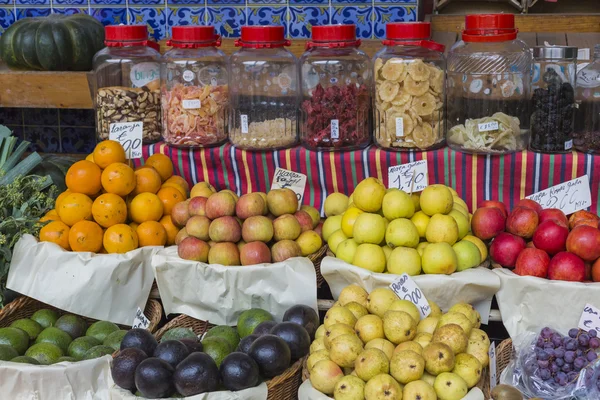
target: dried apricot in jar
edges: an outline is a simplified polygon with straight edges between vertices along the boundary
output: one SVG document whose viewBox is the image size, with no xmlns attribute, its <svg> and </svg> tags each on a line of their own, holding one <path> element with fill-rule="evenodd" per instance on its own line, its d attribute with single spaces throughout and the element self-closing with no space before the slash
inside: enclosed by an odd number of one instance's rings
<svg viewBox="0 0 600 400">
<path fill-rule="evenodd" d="M 126 223 L 127 217 L 127 207 L 125 201 L 118 195 L 110 193 L 106 193 L 101 195 L 94 200 L 92 207 L 92 214 L 95 221 L 101 226 L 105 228 L 118 224 Z"/>
<path fill-rule="evenodd" d="M 170 215 L 165 215 L 159 222 L 162 224 L 165 229 L 167 233 L 167 245 L 174 245 L 176 237 L 179 231 L 179 227 L 178 229 L 173 223 Z"/>
<path fill-rule="evenodd" d="M 146 160 L 145 165 L 153 167 L 160 175 L 163 182 L 165 181 L 173 175 L 173 165 L 169 157 L 165 155 L 160 153 L 156 153 L 151 156 Z"/>
<path fill-rule="evenodd" d="M 176 204 L 185 200 L 185 198 L 179 190 L 175 188 L 171 187 L 162 187 L 157 194 L 157 195 L 163 204 L 163 215 L 170 215 L 175 204 Z"/>
<path fill-rule="evenodd" d="M 102 249 L 103 241 L 103 230 L 97 223 L 90 221 L 83 220 L 78 222 L 72 226 L 69 232 L 69 243 L 72 251 L 83 252 L 98 252 Z"/>
<path fill-rule="evenodd" d="M 75 163 L 69 168 L 65 177 L 66 185 L 71 192 L 80 193 L 90 196 L 94 195 L 102 190 L 101 179 L 101 175 L 102 173 L 99 167 L 93 162 L 85 160 L 82 160 Z"/>
<path fill-rule="evenodd" d="M 166 230 L 162 224 L 156 221 L 146 221 L 139 225 L 136 230 L 140 247 L 149 246 L 164 246 L 167 241 L 167 234 Z"/>
<path fill-rule="evenodd" d="M 73 226 L 76 223 L 82 220 L 92 220 L 92 200 L 84 194 L 78 193 L 70 193 L 60 202 L 60 206 L 57 211 L 62 222 L 69 226 Z"/>
<path fill-rule="evenodd" d="M 129 225 L 123 224 L 118 224 L 110 227 L 105 231 L 103 239 L 103 245 L 108 254 L 117 253 L 125 253 L 138 248 L 138 238 L 137 234 Z"/>
<path fill-rule="evenodd" d="M 52 221 L 41 228 L 39 235 L 39 240 L 43 242 L 51 242 L 56 244 L 66 250 L 70 250 L 69 239 L 69 234 L 70 228 L 66 224 L 61 221 Z"/>
<path fill-rule="evenodd" d="M 147 221 L 157 221 L 163 216 L 163 203 L 157 195 L 152 193 L 141 193 L 133 198 L 129 207 L 131 220 L 140 224 Z"/>
<path fill-rule="evenodd" d="M 159 174 L 154 168 L 150 167 L 143 167 L 135 170 L 134 174 L 136 179 L 136 186 L 132 193 L 134 195 L 147 192 L 152 193 L 156 193 L 161 189 L 162 180 Z"/>
<path fill-rule="evenodd" d="M 101 180 L 102 186 L 107 193 L 113 193 L 122 196 L 126 196 L 135 189 L 136 181 L 135 175 L 133 169 L 124 163 L 112 163 L 102 171 Z"/>
<path fill-rule="evenodd" d="M 93 162 L 97 164 L 100 168 L 104 169 L 113 163 L 126 163 L 126 158 L 125 151 L 119 142 L 112 140 L 106 140 L 97 144 L 93 152 Z"/>
</svg>

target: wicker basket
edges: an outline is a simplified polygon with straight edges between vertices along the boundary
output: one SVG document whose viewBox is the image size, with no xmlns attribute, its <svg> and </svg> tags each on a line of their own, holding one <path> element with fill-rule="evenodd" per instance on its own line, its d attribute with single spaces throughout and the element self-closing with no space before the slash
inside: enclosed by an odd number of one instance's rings
<svg viewBox="0 0 600 400">
<path fill-rule="evenodd" d="M 282 374 L 273 378 L 267 382 L 268 392 L 267 400 L 290 400 L 297 399 L 299 387 L 301 383 L 301 377 L 302 365 L 306 358 L 296 361 L 292 366 L 291 366 Z M 201 321 L 185 315 L 179 315 L 156 332 L 153 336 L 158 340 L 170 329 L 177 327 L 181 327 L 190 328 L 195 334 L 199 336 L 203 334 L 214 325 L 206 321 Z"/>
<path fill-rule="evenodd" d="M 321 288 L 322 285 L 325 281 L 321 273 L 321 269 L 320 268 L 321 262 L 325 256 L 329 253 L 327 245 L 323 245 L 318 251 L 308 256 L 309 260 L 313 263 L 316 273 L 317 284 L 317 288 Z"/>
<path fill-rule="evenodd" d="M 13 322 L 19 319 L 28 318 L 32 316 L 32 314 L 41 309 L 51 309 L 59 313 L 60 315 L 67 314 L 67 312 L 29 297 L 23 296 L 16 299 L 10 303 L 0 311 L 0 327 L 7 327 Z M 150 321 L 149 331 L 154 332 L 160 322 L 162 315 L 162 308 L 159 302 L 155 300 L 148 300 L 145 309 L 144 314 Z M 83 319 L 90 323 L 96 322 L 97 320 L 82 316 Z M 130 327 L 119 325 L 122 329 L 129 329 Z"/>
</svg>

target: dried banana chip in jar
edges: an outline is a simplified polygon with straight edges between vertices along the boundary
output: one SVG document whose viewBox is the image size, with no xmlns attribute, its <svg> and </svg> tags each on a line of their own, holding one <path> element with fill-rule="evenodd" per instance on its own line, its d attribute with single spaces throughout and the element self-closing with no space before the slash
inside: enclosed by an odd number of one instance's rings
<svg viewBox="0 0 600 400">
<path fill-rule="evenodd" d="M 403 105 L 410 102 L 412 98 L 410 94 L 406 92 L 401 89 L 395 97 L 391 102 L 394 106 L 398 106 Z"/>
<path fill-rule="evenodd" d="M 434 96 L 429 93 L 426 93 L 420 96 L 412 98 L 412 107 L 419 116 L 424 116 L 430 114 L 435 110 L 436 104 L 436 100 Z"/>
<path fill-rule="evenodd" d="M 413 131 L 414 125 L 413 121 L 409 115 L 402 109 L 400 109 L 393 107 L 386 111 L 386 131 L 393 136 L 397 137 L 409 135 Z M 396 128 L 398 123 L 399 123 L 398 118 L 402 119 L 403 133 L 397 132 Z"/>
<path fill-rule="evenodd" d="M 426 93 L 429 89 L 429 81 L 418 81 L 414 80 L 410 75 L 404 80 L 404 90 L 408 93 L 413 96 L 420 96 Z"/>
<path fill-rule="evenodd" d="M 390 102 L 393 100 L 398 93 L 400 87 L 396 82 L 390 81 L 385 81 L 379 85 L 378 92 L 379 95 L 383 101 Z"/>
<path fill-rule="evenodd" d="M 421 125 L 415 127 L 412 134 L 416 145 L 421 149 L 424 149 L 430 147 L 435 144 L 435 138 L 432 127 L 429 123 L 424 123 Z"/>
<path fill-rule="evenodd" d="M 379 77 L 379 75 L 380 70 L 383 66 L 383 61 L 381 58 L 377 58 L 375 61 L 374 66 L 374 76 L 377 81 Z"/>
<path fill-rule="evenodd" d="M 405 67 L 403 59 L 398 58 L 392 58 L 387 61 L 381 70 L 381 76 L 385 79 L 391 81 L 398 81 L 403 75 L 405 71 Z"/>
<path fill-rule="evenodd" d="M 430 71 L 427 65 L 420 59 L 416 59 L 409 63 L 407 69 L 408 74 L 413 80 L 418 81 L 427 81 L 427 86 L 429 86 L 429 81 Z"/>
</svg>

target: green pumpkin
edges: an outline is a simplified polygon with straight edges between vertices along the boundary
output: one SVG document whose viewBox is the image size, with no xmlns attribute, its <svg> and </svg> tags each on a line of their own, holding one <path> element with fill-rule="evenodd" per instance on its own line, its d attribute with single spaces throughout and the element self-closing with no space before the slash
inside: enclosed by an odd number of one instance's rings
<svg viewBox="0 0 600 400">
<path fill-rule="evenodd" d="M 104 47 L 104 26 L 94 18 L 85 14 L 65 15 L 53 14 L 47 17 L 26 18 L 18 21 L 9 27 L 0 38 L 0 57 L 11 67 L 50 71 L 88 71 L 92 69 L 92 61 L 94 54 Z"/>
</svg>

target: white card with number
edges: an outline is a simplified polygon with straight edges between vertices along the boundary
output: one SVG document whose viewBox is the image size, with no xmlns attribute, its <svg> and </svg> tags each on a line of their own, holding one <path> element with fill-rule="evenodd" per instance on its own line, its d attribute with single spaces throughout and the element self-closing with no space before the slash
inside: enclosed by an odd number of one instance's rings
<svg viewBox="0 0 600 400">
<path fill-rule="evenodd" d="M 150 321 L 144 314 L 142 310 L 138 307 L 135 316 L 134 321 L 132 325 L 132 329 L 139 328 L 143 329 L 147 329 L 150 325 Z"/>
<path fill-rule="evenodd" d="M 588 303 L 586 304 L 582 313 L 578 324 L 578 328 L 587 331 L 594 329 L 600 334 L 600 309 L 599 309 Z"/>
<path fill-rule="evenodd" d="M 288 188 L 292 190 L 296 193 L 299 202 L 298 208 L 302 203 L 302 202 L 307 181 L 307 176 L 303 174 L 281 168 L 277 168 L 274 174 L 271 186 L 271 190 L 276 189 Z"/>
<path fill-rule="evenodd" d="M 571 214 L 577 211 L 589 208 L 592 205 L 589 179 L 588 175 L 584 175 L 575 179 L 554 186 L 526 197 L 537 202 L 544 208 L 558 208 L 567 215 Z"/>
<path fill-rule="evenodd" d="M 421 160 L 415 162 L 393 166 L 388 168 L 388 188 L 397 188 L 408 193 L 418 192 L 424 190 L 428 185 L 428 171 L 427 160 Z"/>
<path fill-rule="evenodd" d="M 411 277 L 408 274 L 404 273 L 390 285 L 391 290 L 401 299 L 410 301 L 416 305 L 422 318 L 426 318 L 431 312 L 431 308 L 427 300 L 422 292 Z"/>
<path fill-rule="evenodd" d="M 496 347 L 495 342 L 491 342 L 490 347 L 488 351 L 489 360 L 490 382 L 490 388 L 492 389 L 496 387 L 497 383 L 497 379 L 496 358 Z"/>
<path fill-rule="evenodd" d="M 117 141 L 121 144 L 125 151 L 126 157 L 128 159 L 137 159 L 142 157 L 143 122 L 139 121 L 133 121 L 135 122 L 111 123 L 109 129 L 109 139 Z"/>
</svg>

